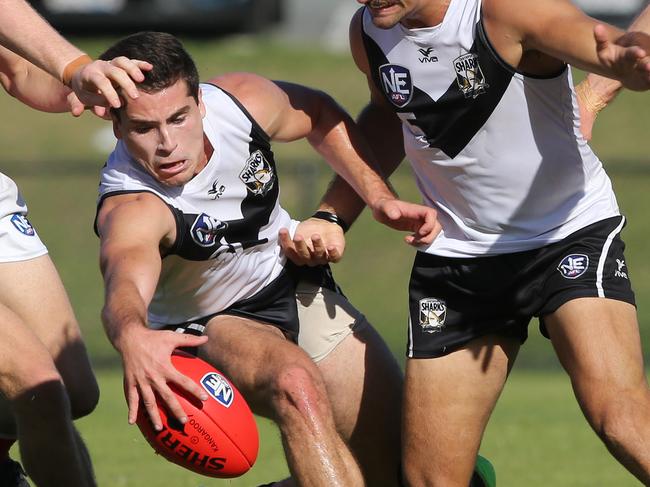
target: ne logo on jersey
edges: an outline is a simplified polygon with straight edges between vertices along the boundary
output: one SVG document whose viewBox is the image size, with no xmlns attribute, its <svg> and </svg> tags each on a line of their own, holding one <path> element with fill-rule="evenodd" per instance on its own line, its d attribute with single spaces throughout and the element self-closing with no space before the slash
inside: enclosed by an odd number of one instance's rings
<svg viewBox="0 0 650 487">
<path fill-rule="evenodd" d="M 445 301 L 437 298 L 424 298 L 419 301 L 419 320 L 424 332 L 431 333 L 440 332 L 444 326 L 447 310 Z"/>
<path fill-rule="evenodd" d="M 468 53 L 458 57 L 453 61 L 453 65 L 456 72 L 458 85 L 465 98 L 475 98 L 484 93 L 489 86 L 486 81 L 479 64 L 478 56 L 473 53 Z"/>
<path fill-rule="evenodd" d="M 25 235 L 30 236 L 35 236 L 35 231 L 33 227 L 27 218 L 23 215 L 17 213 L 12 216 L 10 220 L 14 227 L 19 231 Z"/>
<path fill-rule="evenodd" d="M 385 64 L 379 67 L 379 73 L 381 84 L 385 94 L 394 105 L 401 108 L 409 103 L 413 94 L 413 86 L 410 73 L 408 69 L 402 66 L 394 64 Z"/>
<path fill-rule="evenodd" d="M 219 238 L 228 227 L 228 223 L 212 217 L 204 213 L 198 215 L 191 227 L 191 236 L 194 242 L 203 247 L 209 247 L 215 245 Z"/>
<path fill-rule="evenodd" d="M 582 254 L 570 254 L 563 258 L 557 268 L 564 278 L 571 279 L 575 279 L 583 275 L 587 271 L 589 264 L 589 256 Z"/>
<path fill-rule="evenodd" d="M 255 150 L 246 161 L 245 166 L 239 176 L 241 180 L 253 194 L 262 196 L 266 195 L 273 186 L 275 179 L 273 169 L 260 150 Z"/>
<path fill-rule="evenodd" d="M 210 396 L 214 398 L 218 402 L 228 409 L 234 400 L 234 390 L 226 379 L 218 373 L 212 372 L 203 376 L 200 382 L 202 386 Z"/>
</svg>

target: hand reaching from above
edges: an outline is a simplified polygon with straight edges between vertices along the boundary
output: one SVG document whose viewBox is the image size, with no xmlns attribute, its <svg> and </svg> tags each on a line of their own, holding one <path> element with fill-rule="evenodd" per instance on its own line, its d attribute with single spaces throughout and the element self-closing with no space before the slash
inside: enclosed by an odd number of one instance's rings
<svg viewBox="0 0 650 487">
<path fill-rule="evenodd" d="M 134 424 L 138 415 L 138 408 L 143 404 L 157 432 L 163 427 L 156 401 L 161 400 L 173 416 L 183 423 L 187 422 L 187 416 L 169 385 L 174 384 L 203 401 L 208 399 L 207 394 L 191 379 L 177 371 L 171 361 L 172 352 L 179 347 L 197 347 L 207 342 L 207 337 L 182 334 L 170 331 L 155 330 L 139 327 L 121 340 L 119 349 L 121 354 L 124 368 L 124 382 L 125 394 L 129 410 L 128 417 L 129 424 Z"/>
</svg>

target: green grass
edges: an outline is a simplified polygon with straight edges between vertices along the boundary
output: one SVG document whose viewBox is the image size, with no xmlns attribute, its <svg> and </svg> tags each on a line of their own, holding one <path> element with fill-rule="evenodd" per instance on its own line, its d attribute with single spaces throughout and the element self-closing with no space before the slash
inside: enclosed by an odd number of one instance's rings
<svg viewBox="0 0 650 487">
<path fill-rule="evenodd" d="M 159 487 L 213 485 L 251 486 L 283 476 L 286 470 L 275 430 L 266 422 L 262 423 L 262 448 L 258 464 L 247 476 L 230 482 L 205 480 L 155 457 L 136 429 L 126 425 L 126 408 L 121 391 L 119 361 L 103 334 L 99 318 L 103 292 L 97 264 L 98 243 L 92 232 L 98 173 L 105 156 L 92 142 L 98 131 L 108 125 L 86 114 L 80 121 L 65 115 L 37 114 L 6 96 L 0 96 L 0 111 L 6 115 L 0 131 L 0 144 L 3 148 L 3 171 L 17 180 L 30 206 L 30 217 L 49 248 L 69 292 L 100 379 L 103 397 L 96 413 L 79 423 L 93 454 L 100 485 L 110 487 L 155 485 Z M 530 338 L 520 355 L 518 364 L 488 427 L 482 451 L 495 462 L 500 486 L 621 486 L 636 484 L 611 458 L 582 419 L 565 377 L 556 371 L 558 365 L 548 341 L 540 337 L 533 323 Z M 650 180 L 649 157 L 645 144 L 650 118 L 646 94 L 625 93 L 598 118 L 593 145 L 606 164 L 629 222 L 624 234 L 631 277 L 636 290 L 645 355 L 650 352 L 650 263 L 646 250 L 650 234 L 647 212 Z M 397 356 L 403 359 L 406 327 L 406 289 L 413 251 L 402 243 L 402 236 L 377 224 L 365 213 L 349 234 L 346 257 L 334 272 L 349 297 L 377 326 Z M 328 91 L 353 114 L 367 101 L 365 82 L 356 71 L 348 54 L 329 54 L 313 46 L 287 47 L 272 39 L 236 38 L 226 41 L 190 41 L 187 45 L 199 64 L 204 79 L 230 70 L 254 70 L 269 77 L 305 83 Z M 329 177 L 330 171 L 303 142 L 275 147 L 281 175 L 283 204 L 298 218 L 310 215 Z M 407 167 L 403 167 L 392 182 L 406 199 L 419 200 Z M 82 42 L 91 53 L 97 53 L 109 43 L 107 39 Z"/>
</svg>

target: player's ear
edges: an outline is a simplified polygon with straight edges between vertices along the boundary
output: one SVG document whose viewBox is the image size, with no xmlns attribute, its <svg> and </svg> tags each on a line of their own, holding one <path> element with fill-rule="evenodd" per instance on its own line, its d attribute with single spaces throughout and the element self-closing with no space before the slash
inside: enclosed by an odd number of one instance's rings
<svg viewBox="0 0 650 487">
<path fill-rule="evenodd" d="M 200 87 L 199 86 L 198 93 L 198 104 L 200 112 L 202 118 L 204 118 L 206 114 L 206 109 L 204 104 L 202 100 L 202 91 Z"/>
<path fill-rule="evenodd" d="M 111 116 L 113 131 L 114 136 L 118 140 L 122 138 L 122 133 L 121 126 L 119 118 L 120 118 L 120 114 L 115 111 L 116 110 L 111 110 Z"/>
</svg>

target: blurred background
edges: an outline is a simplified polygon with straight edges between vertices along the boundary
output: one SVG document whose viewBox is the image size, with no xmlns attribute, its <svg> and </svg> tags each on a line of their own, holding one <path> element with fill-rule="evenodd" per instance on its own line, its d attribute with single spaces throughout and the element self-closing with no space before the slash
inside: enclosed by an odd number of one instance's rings
<svg viewBox="0 0 650 487">
<path fill-rule="evenodd" d="M 259 462 L 247 476 L 229 481 L 206 480 L 155 457 L 135 428 L 126 426 L 126 409 L 121 390 L 121 361 L 104 336 L 99 316 L 103 300 L 103 288 L 97 264 L 98 242 L 92 231 L 99 169 L 115 143 L 110 124 L 86 114 L 79 119 L 63 114 L 45 114 L 32 111 L 8 96 L 1 96 L 0 145 L 3 149 L 2 170 L 17 181 L 29 205 L 31 220 L 49 249 L 63 279 L 80 322 L 103 393 L 98 411 L 79 425 L 88 442 L 101 486 L 184 486 L 217 485 L 252 486 L 279 478 L 287 472 L 275 430 L 267 421 L 260 421 L 262 444 Z M 76 44 L 96 56 L 121 35 L 144 29 L 167 30 L 179 35 L 196 61 L 203 80 L 227 71 L 250 70 L 273 79 L 285 79 L 326 90 L 354 116 L 367 101 L 367 89 L 347 50 L 347 25 L 358 4 L 351 0 L 42 0 L 31 2 L 42 14 Z M 530 326 L 530 335 L 486 433 L 482 450 L 496 465 L 500 486 L 618 486 L 638 484 L 612 460 L 583 419 L 549 342 L 541 337 L 535 320 Z M 645 355 L 650 354 L 650 261 L 646 252 L 650 229 L 646 208 L 650 205 L 650 156 L 647 147 L 650 125 L 650 106 L 647 94 L 625 92 L 599 116 L 594 132 L 593 146 L 613 180 L 620 206 L 630 221 L 623 235 L 631 278 L 635 287 Z M 407 282 L 414 251 L 401 242 L 403 236 L 374 223 L 366 212 L 349 234 L 346 255 L 333 271 L 348 296 L 380 330 L 402 364 L 405 349 Z M 282 202 L 295 218 L 305 218 L 313 212 L 332 172 L 305 143 L 294 143 L 274 146 L 282 188 Z M 645 4 L 644 0 L 582 0 L 575 2 L 595 17 L 625 26 Z M 404 164 L 391 180 L 403 199 L 419 200 L 408 166 Z"/>
</svg>

